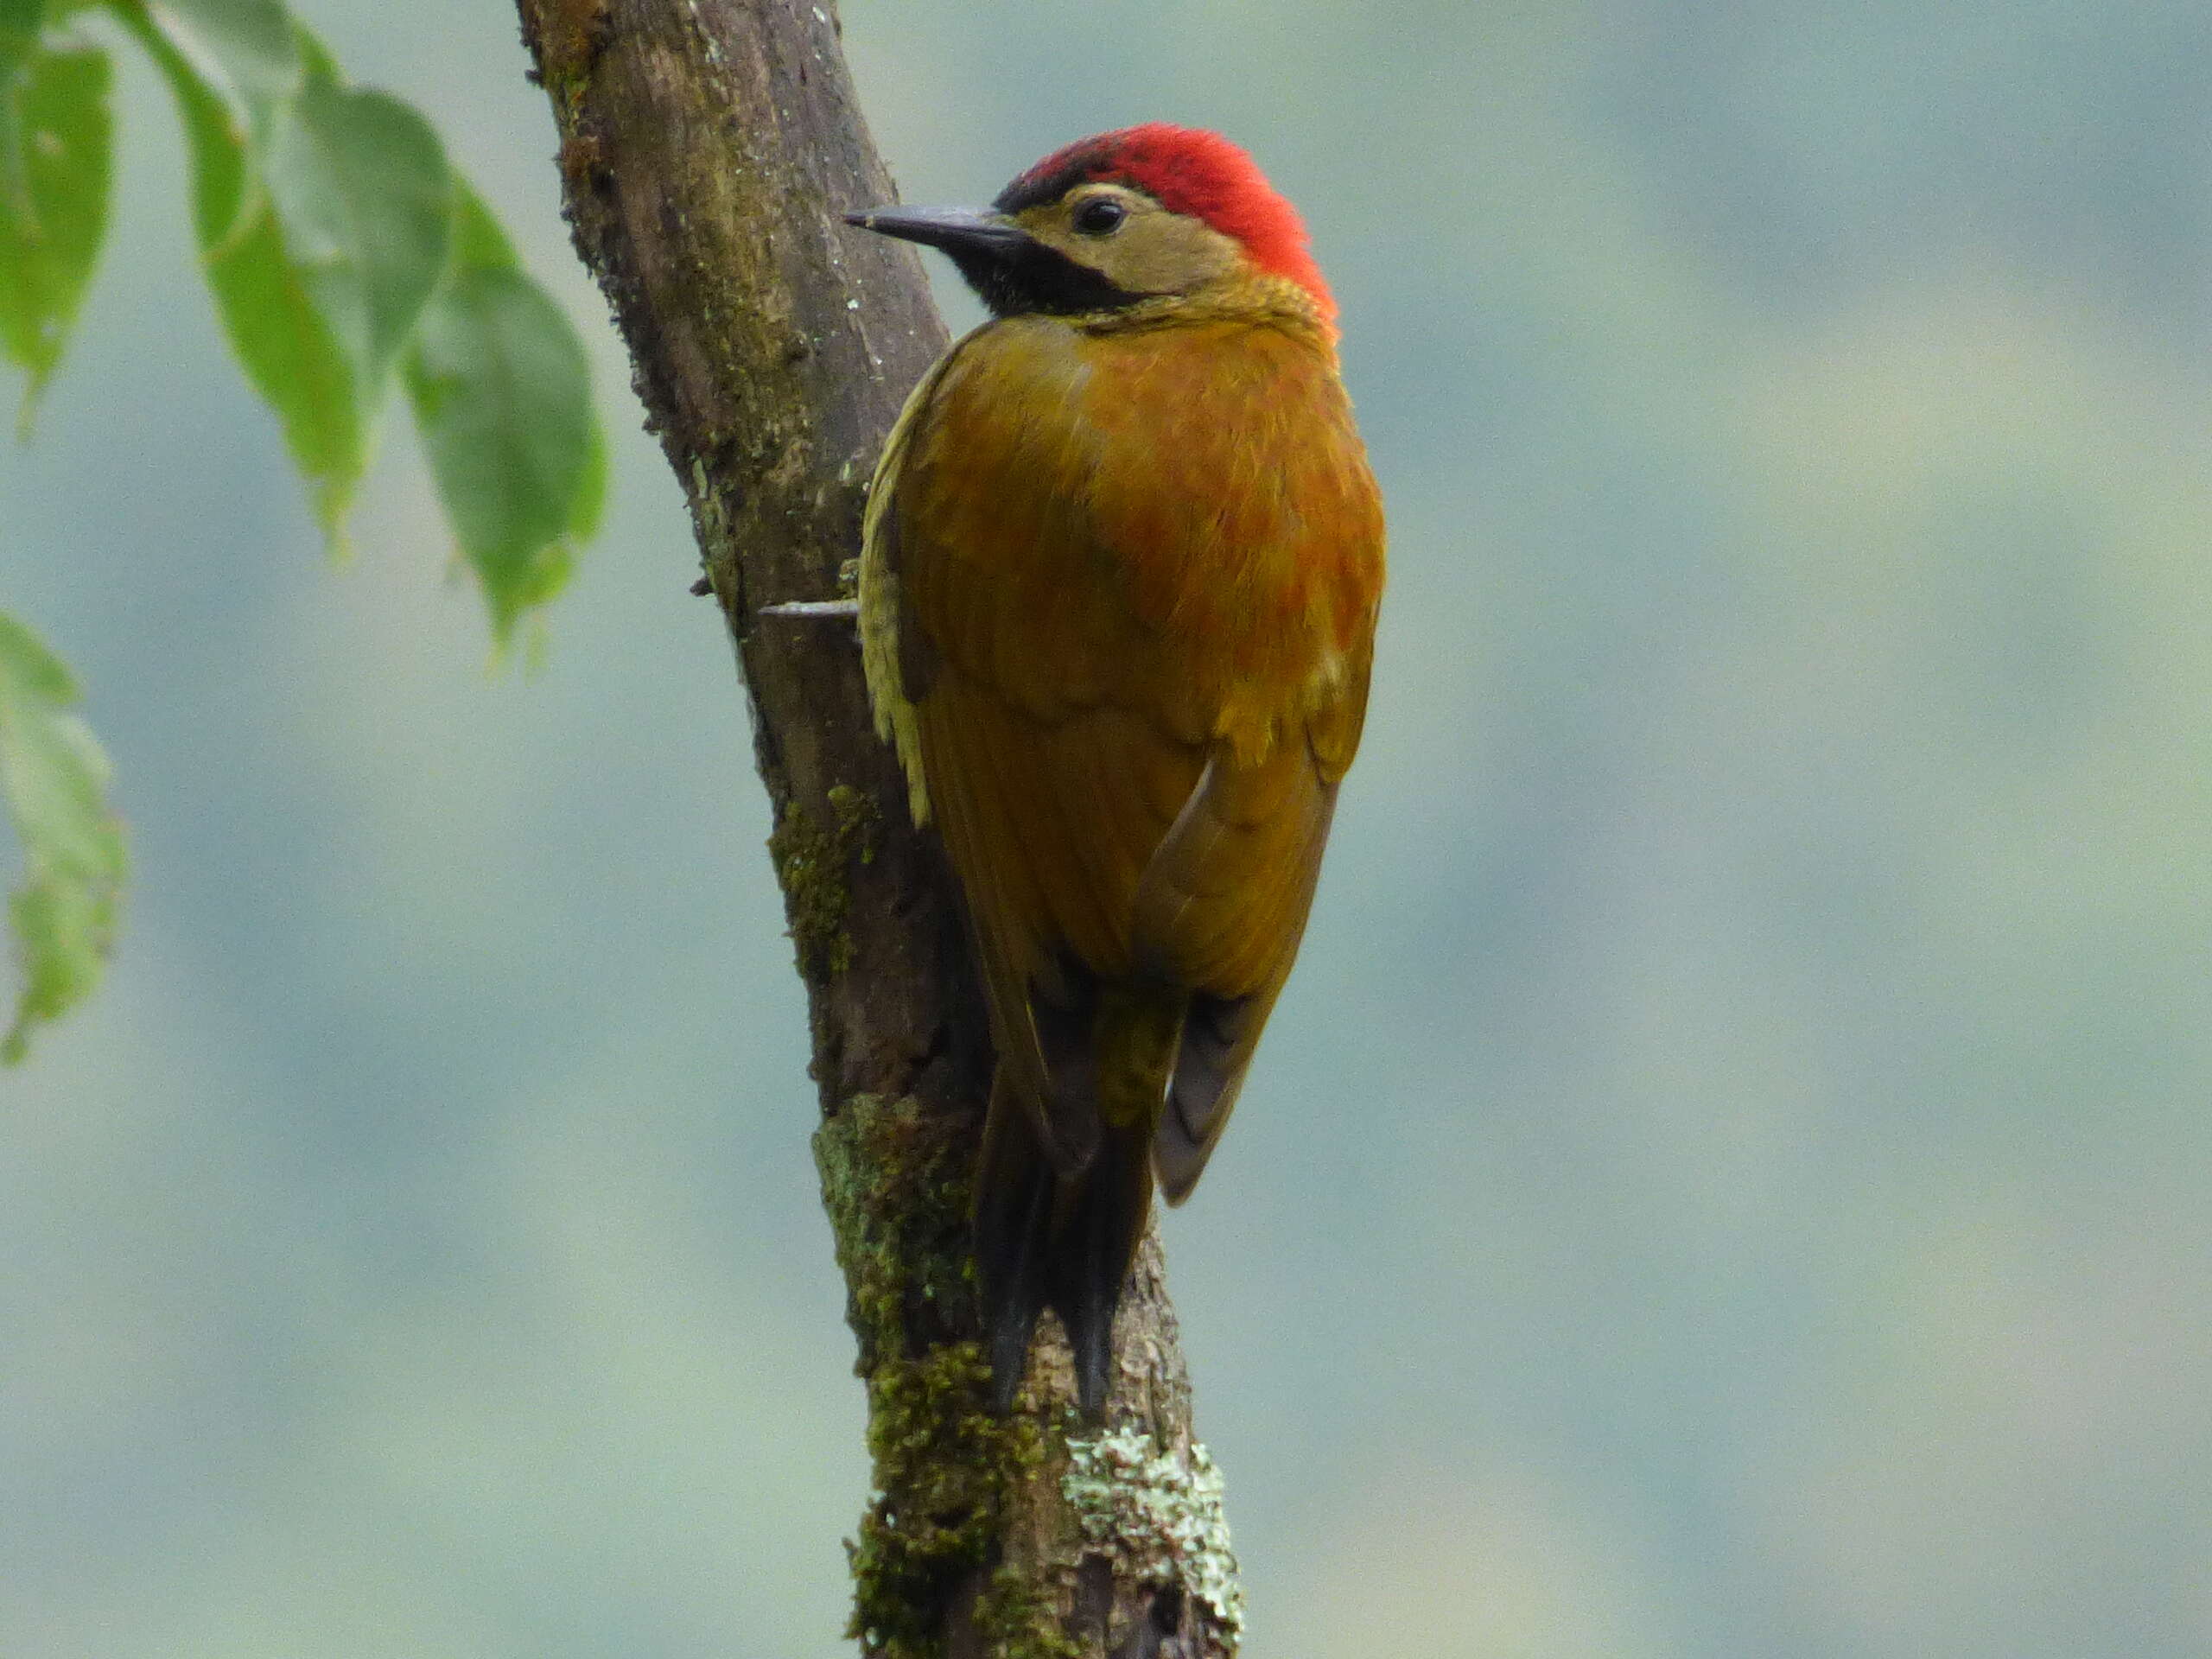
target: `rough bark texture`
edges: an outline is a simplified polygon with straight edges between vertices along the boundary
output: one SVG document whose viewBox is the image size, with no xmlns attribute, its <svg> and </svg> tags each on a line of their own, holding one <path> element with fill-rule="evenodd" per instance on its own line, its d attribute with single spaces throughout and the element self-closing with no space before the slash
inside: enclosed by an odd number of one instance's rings
<svg viewBox="0 0 2212 1659">
<path fill-rule="evenodd" d="M 705 569 L 734 636 L 775 824 L 771 842 L 809 998 L 823 1120 L 816 1152 L 867 1387 L 876 1490 L 851 1553 L 856 1587 L 853 1633 L 872 1656 L 1217 1656 L 1235 1651 L 1241 1606 L 1211 1463 L 1191 1438 L 1190 1395 L 1155 1238 L 1147 1239 L 1116 1328 L 1120 1361 L 1103 1427 L 1077 1421 L 1065 1347 L 1042 1341 L 1015 1414 L 989 1411 L 967 1248 L 968 1185 L 990 1062 L 983 1012 L 967 956 L 954 885 L 932 841 L 913 830 L 892 753 L 874 739 L 849 625 L 759 615 L 763 605 L 833 596 L 854 555 L 867 477 L 906 392 L 946 342 L 912 251 L 842 226 L 838 213 L 895 199 L 855 104 L 830 0 L 519 0 L 524 35 L 556 115 L 568 217 L 631 347 L 638 390 L 690 505 Z"/>
</svg>

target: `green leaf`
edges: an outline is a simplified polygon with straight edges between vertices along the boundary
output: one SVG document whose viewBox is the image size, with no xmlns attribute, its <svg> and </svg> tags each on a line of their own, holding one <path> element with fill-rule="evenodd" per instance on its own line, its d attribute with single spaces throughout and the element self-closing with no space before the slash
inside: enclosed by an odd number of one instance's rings
<svg viewBox="0 0 2212 1659">
<path fill-rule="evenodd" d="M 86 727 L 67 710 L 78 698 L 67 670 L 26 627 L 0 612 L 0 784 L 22 849 L 27 872 L 8 906 L 22 978 L 12 1023 L 0 1044 L 0 1065 L 22 1059 L 33 1027 L 56 1019 L 92 991 L 116 936 L 127 860 L 123 829 L 106 802 L 110 766 Z"/>
<path fill-rule="evenodd" d="M 582 346 L 558 307 L 518 269 L 504 232 L 448 168 L 436 135 L 415 111 L 385 94 L 345 85 L 321 43 L 289 22 L 280 44 L 268 0 L 109 0 L 172 83 L 194 156 L 194 221 L 219 313 L 249 378 L 278 414 L 326 532 L 334 540 L 364 467 L 393 371 L 402 369 L 448 517 L 487 596 L 495 636 L 504 643 L 519 616 L 558 592 L 573 564 L 574 543 L 595 530 L 605 493 L 606 464 Z"/>
<path fill-rule="evenodd" d="M 563 312 L 516 264 L 505 235 L 474 193 L 456 180 L 454 257 L 423 315 L 406 365 L 406 380 L 419 429 L 460 547 L 482 583 L 496 638 L 505 643 L 520 615 L 555 596 L 571 572 L 576 543 L 594 531 L 605 496 L 605 452 L 593 407 L 586 353 Z"/>
<path fill-rule="evenodd" d="M 194 225 L 224 327 L 251 380 L 277 414 L 323 528 L 334 544 L 369 453 L 376 420 L 399 356 L 444 266 L 451 213 L 450 178 L 437 137 L 417 113 L 386 94 L 343 86 L 322 48 L 270 0 L 118 0 L 118 13 L 162 69 L 178 101 L 194 158 Z"/>
<path fill-rule="evenodd" d="M 105 51 L 86 48 L 35 54 L 0 86 L 0 351 L 29 374 L 20 420 L 27 430 L 35 400 L 58 362 L 93 270 L 106 221 L 111 158 L 111 64 Z"/>
<path fill-rule="evenodd" d="M 238 121 L 238 137 L 264 141 L 277 111 L 299 90 L 306 71 L 296 26 L 280 0 L 118 0 L 126 23 L 149 25 L 183 58 L 195 80 L 229 107 Z"/>
<path fill-rule="evenodd" d="M 251 381 L 277 415 L 295 462 L 308 484 L 318 519 L 334 542 L 367 458 L 367 424 L 359 372 L 336 332 L 320 309 L 308 275 L 289 252 L 270 197 L 257 183 L 244 126 L 232 105 L 200 74 L 151 12 L 136 16 L 124 16 L 168 79 L 179 106 L 194 160 L 194 222 L 207 278 L 227 335 Z"/>
<path fill-rule="evenodd" d="M 324 317 L 330 322 L 353 359 L 365 414 L 373 411 L 404 344 L 443 270 L 453 209 L 452 180 L 436 134 L 419 114 L 389 94 L 341 85 L 317 48 L 311 47 L 306 82 L 273 128 L 264 173 L 287 249 Z"/>
<path fill-rule="evenodd" d="M 486 205 L 456 173 L 454 181 L 454 209 L 451 262 L 454 269 L 517 267 L 519 263 L 508 237 Z"/>
<path fill-rule="evenodd" d="M 29 56 L 35 48 L 44 20 L 44 0 L 0 0 L 0 85 L 3 85 L 15 66 Z"/>
<path fill-rule="evenodd" d="M 222 131 L 239 162 L 238 176 L 219 190 L 207 189 L 204 178 L 195 183 L 195 207 L 203 251 L 244 230 L 237 217 L 257 202 L 259 160 L 279 115 L 297 92 L 306 73 L 298 31 L 279 0 L 110 0 L 117 15 L 156 59 L 174 85 L 186 80 L 205 95 L 207 106 L 200 116 Z M 212 210 L 220 202 L 228 216 L 215 216 Z"/>
</svg>

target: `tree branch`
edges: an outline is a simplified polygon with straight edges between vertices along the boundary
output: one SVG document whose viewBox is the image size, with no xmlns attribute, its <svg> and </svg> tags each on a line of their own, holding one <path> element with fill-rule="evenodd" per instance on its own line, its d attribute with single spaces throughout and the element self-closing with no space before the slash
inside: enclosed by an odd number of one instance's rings
<svg viewBox="0 0 2212 1659">
<path fill-rule="evenodd" d="M 853 1632 L 871 1656 L 1225 1656 L 1235 1650 L 1242 1605 L 1211 1464 L 1191 1436 L 1189 1392 L 1155 1236 L 1147 1238 L 1116 1326 L 1117 1365 L 1102 1435 L 1076 1418 L 1070 1360 L 1049 1318 L 1014 1414 L 990 1412 L 967 1243 L 969 1183 L 989 1072 L 988 1036 L 951 879 L 933 842 L 912 830 L 894 759 L 874 736 L 850 624 L 818 616 L 760 614 L 763 606 L 832 598 L 856 543 L 865 482 L 904 395 L 946 343 L 912 251 L 842 226 L 838 213 L 894 199 L 854 100 L 829 0 L 518 0 L 524 33 L 556 116 L 567 214 L 629 345 L 639 392 L 689 502 L 704 567 L 734 639 L 775 826 L 771 842 L 809 1001 L 823 1119 L 816 1150 L 867 1391 L 877 1491 L 851 1553 L 857 1591 Z"/>
</svg>

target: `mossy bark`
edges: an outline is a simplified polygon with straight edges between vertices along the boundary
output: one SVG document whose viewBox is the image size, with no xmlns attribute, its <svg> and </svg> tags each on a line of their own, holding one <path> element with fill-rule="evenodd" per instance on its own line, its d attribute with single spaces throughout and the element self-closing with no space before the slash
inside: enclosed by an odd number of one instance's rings
<svg viewBox="0 0 2212 1659">
<path fill-rule="evenodd" d="M 946 342 L 911 250 L 844 227 L 839 213 L 894 199 L 855 104 L 830 0 L 518 0 L 524 34 L 556 118 L 567 216 L 630 346 L 638 391 L 690 505 L 705 574 L 734 638 L 774 822 L 771 842 L 809 997 L 822 1122 L 816 1151 L 868 1394 L 876 1490 L 851 1551 L 856 1592 L 853 1632 L 869 1655 L 1017 1659 L 1224 1656 L 1234 1652 L 1240 1618 L 1211 1465 L 1191 1436 L 1190 1395 L 1155 1238 L 1147 1238 L 1117 1325 L 1117 1366 L 1103 1429 L 1077 1420 L 1069 1359 L 1049 1321 L 1014 1414 L 990 1412 L 967 1250 L 968 1185 L 989 1070 L 988 1036 L 951 880 L 932 841 L 913 830 L 891 752 L 874 739 L 849 625 L 760 614 L 764 605 L 832 596 L 855 549 L 866 478 L 906 392 Z"/>
</svg>

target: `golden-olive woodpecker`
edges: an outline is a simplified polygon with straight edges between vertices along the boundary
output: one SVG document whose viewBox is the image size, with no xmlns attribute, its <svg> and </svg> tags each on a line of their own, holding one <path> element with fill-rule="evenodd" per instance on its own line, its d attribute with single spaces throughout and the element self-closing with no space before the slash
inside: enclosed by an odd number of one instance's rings
<svg viewBox="0 0 2212 1659">
<path fill-rule="evenodd" d="M 1083 1405 L 1096 1412 L 1105 1395 L 1114 1313 L 1158 1183 L 1172 1205 L 1191 1192 L 1222 1131 L 1305 927 L 1338 786 L 1360 739 L 1384 560 L 1382 511 L 1338 372 L 1333 305 L 1296 213 L 1242 149 L 1214 133 L 1154 123 L 1081 140 L 1019 175 L 988 210 L 882 209 L 848 215 L 850 223 L 944 251 L 995 315 L 937 363 L 912 393 L 882 453 L 867 511 L 859 601 L 866 675 L 880 729 L 897 745 L 918 823 L 934 819 L 963 890 L 988 1004 L 997 1061 L 976 1182 L 974 1240 L 987 1330 L 1002 1401 L 1014 1392 L 1041 1310 L 1055 1308 L 1069 1334 Z"/>
</svg>

